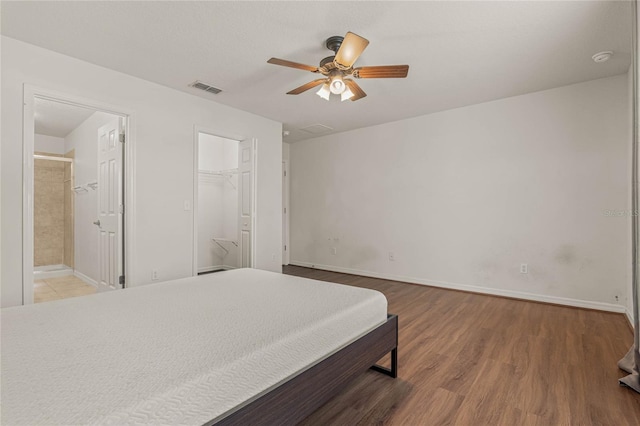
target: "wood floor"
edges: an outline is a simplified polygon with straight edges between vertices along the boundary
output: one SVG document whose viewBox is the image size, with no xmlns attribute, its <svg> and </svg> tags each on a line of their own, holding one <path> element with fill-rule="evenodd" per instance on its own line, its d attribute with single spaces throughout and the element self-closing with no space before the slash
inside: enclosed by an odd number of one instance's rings
<svg viewBox="0 0 640 426">
<path fill-rule="evenodd" d="M 640 395 L 618 385 L 617 379 L 626 375 L 615 366 L 633 342 L 632 333 L 624 315 L 488 296 L 291 266 L 286 266 L 283 273 L 379 290 L 388 298 L 388 311 L 399 315 L 399 377 L 395 380 L 371 371 L 364 374 L 341 393 L 305 420 L 304 425 L 544 425 L 640 425 Z"/>
</svg>

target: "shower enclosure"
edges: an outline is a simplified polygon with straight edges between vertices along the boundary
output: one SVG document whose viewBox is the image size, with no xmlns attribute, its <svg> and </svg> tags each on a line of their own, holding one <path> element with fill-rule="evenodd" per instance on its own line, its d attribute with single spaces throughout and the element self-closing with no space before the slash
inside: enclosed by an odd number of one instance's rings
<svg viewBox="0 0 640 426">
<path fill-rule="evenodd" d="M 73 274 L 74 262 L 74 216 L 73 163 L 74 151 L 70 152 L 64 155 L 47 153 L 35 153 L 34 159 L 34 280 L 42 279 Z"/>
</svg>

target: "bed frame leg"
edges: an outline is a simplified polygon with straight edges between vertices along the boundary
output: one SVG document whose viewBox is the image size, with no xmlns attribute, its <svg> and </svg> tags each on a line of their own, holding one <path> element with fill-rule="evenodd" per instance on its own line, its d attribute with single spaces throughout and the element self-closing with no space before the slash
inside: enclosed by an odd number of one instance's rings
<svg viewBox="0 0 640 426">
<path fill-rule="evenodd" d="M 398 361 L 397 358 L 397 347 L 391 351 L 391 369 L 384 367 L 375 364 L 369 368 L 373 370 L 378 372 L 389 376 L 393 378 L 397 378 Z"/>
</svg>

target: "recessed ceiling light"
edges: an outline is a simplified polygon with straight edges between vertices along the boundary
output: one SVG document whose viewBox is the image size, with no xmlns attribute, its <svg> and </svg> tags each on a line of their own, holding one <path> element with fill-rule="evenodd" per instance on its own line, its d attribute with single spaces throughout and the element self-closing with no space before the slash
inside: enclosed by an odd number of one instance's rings
<svg viewBox="0 0 640 426">
<path fill-rule="evenodd" d="M 614 52 L 610 51 L 602 51 L 604 52 L 600 52 L 593 55 L 592 58 L 594 62 L 599 63 L 604 62 L 610 59 Z"/>
</svg>

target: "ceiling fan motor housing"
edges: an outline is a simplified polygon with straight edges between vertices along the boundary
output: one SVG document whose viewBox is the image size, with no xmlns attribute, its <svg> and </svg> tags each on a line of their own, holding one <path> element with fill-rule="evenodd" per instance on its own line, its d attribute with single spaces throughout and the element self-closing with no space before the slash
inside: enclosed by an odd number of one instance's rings
<svg viewBox="0 0 640 426">
<path fill-rule="evenodd" d="M 326 64 L 331 63 L 332 63 L 335 57 L 335 55 L 331 56 L 328 56 L 321 60 L 319 65 L 320 67 L 324 67 Z"/>
<path fill-rule="evenodd" d="M 341 36 L 331 36 L 333 37 L 329 37 L 326 41 L 326 47 L 330 50 L 335 51 L 333 52 L 337 53 L 345 37 Z"/>
</svg>

